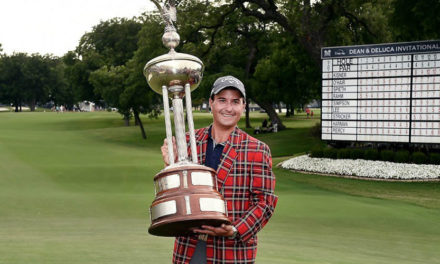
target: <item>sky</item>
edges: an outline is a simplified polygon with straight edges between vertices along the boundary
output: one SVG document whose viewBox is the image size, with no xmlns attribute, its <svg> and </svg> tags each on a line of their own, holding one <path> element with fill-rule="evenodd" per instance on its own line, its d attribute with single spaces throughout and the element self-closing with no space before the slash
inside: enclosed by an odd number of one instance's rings
<svg viewBox="0 0 440 264">
<path fill-rule="evenodd" d="M 92 30 L 93 26 L 99 24 L 100 21 L 104 21 L 116 17 L 124 17 L 129 18 L 140 15 L 144 12 L 154 10 L 156 8 L 152 2 L 148 0 L 73 0 L 69 1 L 63 0 L 0 0 L 0 44 L 2 44 L 3 53 L 10 55 L 14 52 L 25 52 L 29 54 L 35 53 L 44 54 L 51 54 L 57 56 L 61 56 L 71 50 L 74 50 L 78 44 L 80 39 L 83 34 Z"/>
</svg>

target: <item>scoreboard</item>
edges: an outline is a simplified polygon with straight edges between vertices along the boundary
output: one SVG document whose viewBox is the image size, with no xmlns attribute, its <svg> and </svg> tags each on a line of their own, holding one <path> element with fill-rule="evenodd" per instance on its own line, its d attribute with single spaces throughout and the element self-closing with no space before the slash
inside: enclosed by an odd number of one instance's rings
<svg viewBox="0 0 440 264">
<path fill-rule="evenodd" d="M 395 142 L 408 143 L 440 143 L 440 41 L 415 42 L 321 48 L 322 66 L 322 131 L 321 140 L 332 141 Z"/>
</svg>

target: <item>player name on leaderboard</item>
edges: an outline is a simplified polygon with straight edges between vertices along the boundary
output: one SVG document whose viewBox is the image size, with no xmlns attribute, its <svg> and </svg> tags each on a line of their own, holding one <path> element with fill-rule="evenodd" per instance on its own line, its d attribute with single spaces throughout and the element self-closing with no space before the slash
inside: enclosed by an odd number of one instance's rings
<svg viewBox="0 0 440 264">
<path fill-rule="evenodd" d="M 401 142 L 410 143 L 440 143 L 440 41 L 425 41 L 417 42 L 322 48 L 322 139 L 331 141 Z"/>
</svg>

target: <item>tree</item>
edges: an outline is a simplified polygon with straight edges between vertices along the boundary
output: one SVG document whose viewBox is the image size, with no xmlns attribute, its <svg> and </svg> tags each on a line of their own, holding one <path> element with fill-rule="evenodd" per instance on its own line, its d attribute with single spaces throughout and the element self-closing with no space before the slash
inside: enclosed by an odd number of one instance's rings
<svg viewBox="0 0 440 264">
<path fill-rule="evenodd" d="M 436 0 L 415 1 L 403 0 L 395 0 L 393 3 L 394 11 L 391 17 L 391 22 L 396 41 L 412 41 L 434 39 L 438 39 L 440 35 L 438 29 L 440 26 L 440 18 L 438 14 L 440 13 L 440 2 Z"/>
<path fill-rule="evenodd" d="M 50 81 L 50 62 L 51 58 L 47 56 L 43 56 L 36 54 L 32 54 L 31 56 L 27 56 L 25 62 L 21 66 L 21 71 L 23 75 L 25 82 L 24 92 L 24 96 L 23 100 L 29 105 L 31 111 L 35 111 L 36 103 L 43 103 L 48 100 Z"/>
<path fill-rule="evenodd" d="M 62 59 L 65 66 L 64 71 L 65 78 L 67 79 L 69 86 L 72 91 L 74 98 L 74 102 L 84 101 L 84 100 L 88 101 L 99 102 L 101 98 L 100 96 L 94 93 L 94 88 L 89 81 L 90 73 L 98 69 L 102 66 L 102 62 L 98 55 L 94 52 L 90 52 L 83 55 L 73 51 L 69 51 L 68 53 L 64 55 Z"/>
<path fill-rule="evenodd" d="M 50 70 L 48 80 L 50 84 L 49 89 L 49 96 L 48 100 L 52 102 L 56 105 L 64 105 L 67 109 L 72 110 L 74 106 L 77 102 L 72 86 L 68 81 L 66 77 L 66 66 L 64 63 L 62 58 L 54 58 L 48 62 L 50 65 Z"/>
<path fill-rule="evenodd" d="M 84 101 L 82 100 L 92 101 L 99 104 L 101 99 L 100 93 L 95 93 L 95 88 L 89 80 L 90 74 L 104 66 L 118 66 L 123 65 L 132 57 L 134 52 L 137 48 L 137 43 L 138 39 L 137 35 L 141 27 L 141 23 L 135 19 L 114 18 L 107 21 L 103 21 L 93 27 L 92 31 L 85 34 L 81 37 L 80 42 L 75 51 L 68 52 L 63 58 L 66 68 L 66 75 L 73 90 L 77 101 Z"/>
<path fill-rule="evenodd" d="M 112 106 L 117 108 L 119 113 L 123 116 L 127 126 L 129 125 L 128 123 L 131 116 L 131 108 L 126 105 L 122 105 L 120 102 L 120 95 L 124 92 L 125 86 L 125 81 L 127 77 L 127 71 L 125 70 L 125 66 L 104 66 L 99 69 L 91 73 L 89 80 L 95 88 L 95 92 L 101 95 L 108 105 Z"/>
<path fill-rule="evenodd" d="M 157 106 L 157 102 L 153 100 L 154 96 L 152 91 L 147 86 L 144 81 L 141 86 L 137 86 L 133 81 L 133 77 L 137 75 L 137 72 L 133 72 L 134 67 L 129 62 L 129 66 L 112 66 L 110 67 L 104 66 L 91 74 L 90 79 L 97 92 L 101 94 L 105 101 L 110 105 L 117 107 L 119 113 L 123 115 L 127 123 L 133 111 L 133 113 L 135 120 L 140 127 L 142 136 L 145 140 L 147 137 L 142 122 L 140 119 L 140 114 L 145 114 L 150 113 L 150 116 L 156 116 L 160 112 Z"/>
<path fill-rule="evenodd" d="M 26 83 L 25 76 L 23 72 L 22 67 L 25 63 L 27 55 L 24 53 L 15 53 L 10 56 L 2 56 L 0 62 L 0 102 L 7 103 L 13 105 L 15 108 L 15 112 L 20 112 L 22 107 L 25 96 Z"/>
<path fill-rule="evenodd" d="M 130 19 L 116 18 L 102 22 L 93 28 L 91 32 L 85 34 L 81 39 L 80 43 L 75 52 L 68 53 L 64 59 L 69 66 L 66 73 L 70 77 L 78 95 L 78 99 L 82 99 L 91 98 L 95 101 L 101 98 L 110 106 L 116 107 L 123 116 L 128 126 L 132 111 L 135 118 L 136 124 L 140 126 L 142 137 L 147 138 L 139 114 L 146 113 L 157 114 L 157 109 L 154 101 L 151 95 L 153 92 L 147 89 L 147 85 L 142 73 L 143 65 L 146 63 L 145 58 L 136 57 L 135 53 L 139 54 L 138 50 L 139 34 L 141 30 L 146 25 L 142 25 L 144 17 Z M 150 49 L 146 53 L 152 53 Z M 139 63 L 142 58 L 142 65 Z"/>
<path fill-rule="evenodd" d="M 258 103 L 261 99 L 263 102 L 285 102 L 287 109 L 301 107 L 312 99 L 317 97 L 319 93 L 320 83 L 319 84 L 320 71 L 306 54 L 301 47 L 297 45 L 287 36 L 283 36 L 278 38 L 267 46 L 270 52 L 267 57 L 259 60 L 254 75 L 254 83 L 253 88 L 260 90 L 264 90 L 265 92 L 256 96 Z M 272 122 L 277 121 L 279 117 L 274 112 L 267 112 L 271 118 Z"/>
<path fill-rule="evenodd" d="M 60 94 L 60 91 L 65 83 L 62 75 L 60 69 L 62 65 L 61 61 L 57 58 L 47 55 L 44 56 L 37 54 L 28 55 L 24 53 L 15 53 L 9 57 L 5 55 L 0 57 L 0 84 L 2 88 L 0 92 L 0 100 L 14 105 L 16 112 L 21 111 L 22 104 L 28 104 L 31 111 L 34 111 L 37 104 L 42 104 L 52 99 L 50 95 Z"/>
</svg>

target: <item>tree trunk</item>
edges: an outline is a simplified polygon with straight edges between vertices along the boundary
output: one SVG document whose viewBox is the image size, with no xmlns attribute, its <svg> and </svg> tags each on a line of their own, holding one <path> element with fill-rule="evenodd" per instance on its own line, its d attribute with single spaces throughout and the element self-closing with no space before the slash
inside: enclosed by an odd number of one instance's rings
<svg viewBox="0 0 440 264">
<path fill-rule="evenodd" d="M 249 53 L 248 53 L 246 65 L 245 70 L 245 77 L 247 81 L 251 75 L 251 71 L 253 63 L 257 53 L 256 41 L 253 40 L 249 34 L 244 34 L 244 32 L 241 33 L 246 37 L 247 41 L 247 44 L 249 49 Z M 251 128 L 250 119 L 250 112 L 249 105 L 250 101 L 249 98 L 249 94 L 247 95 L 246 104 L 246 128 Z"/>
<path fill-rule="evenodd" d="M 291 116 L 290 109 L 290 104 L 286 104 L 286 115 L 284 116 L 289 117 Z"/>
<path fill-rule="evenodd" d="M 279 102 L 278 105 L 279 114 L 283 113 L 282 112 L 281 102 Z"/>
<path fill-rule="evenodd" d="M 135 122 L 139 125 L 141 131 L 142 137 L 145 141 L 146 137 L 147 139 L 146 135 L 143 125 L 143 124 L 139 116 L 139 112 L 138 111 L 134 111 Z"/>
<path fill-rule="evenodd" d="M 125 126 L 130 126 L 130 116 L 124 115 L 124 122 Z"/>
<path fill-rule="evenodd" d="M 35 111 L 36 100 L 34 99 L 32 99 L 29 105 L 30 107 L 30 111 L 33 112 Z"/>
<path fill-rule="evenodd" d="M 274 123 L 278 124 L 278 130 L 282 130 L 286 128 L 283 124 L 281 120 L 275 110 L 271 103 L 264 102 L 260 102 L 256 101 L 256 102 L 259 106 L 265 110 L 269 117 L 273 125 Z"/>
<path fill-rule="evenodd" d="M 250 110 L 249 105 L 250 101 L 248 98 L 246 101 L 246 110 L 245 115 L 246 119 L 245 117 L 246 121 L 246 128 L 251 128 L 250 119 Z"/>
</svg>

